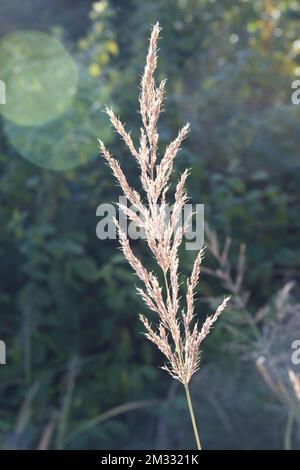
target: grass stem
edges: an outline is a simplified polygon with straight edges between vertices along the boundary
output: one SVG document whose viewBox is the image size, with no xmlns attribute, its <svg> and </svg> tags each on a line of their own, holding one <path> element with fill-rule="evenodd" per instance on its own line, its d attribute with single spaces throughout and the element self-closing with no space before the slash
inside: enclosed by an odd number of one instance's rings
<svg viewBox="0 0 300 470">
<path fill-rule="evenodd" d="M 185 389 L 188 406 L 190 414 L 194 432 L 196 442 L 198 451 L 199 450 L 202 450 L 199 435 L 195 418 L 193 408 L 192 402 L 190 394 L 188 385 L 184 385 Z"/>
</svg>

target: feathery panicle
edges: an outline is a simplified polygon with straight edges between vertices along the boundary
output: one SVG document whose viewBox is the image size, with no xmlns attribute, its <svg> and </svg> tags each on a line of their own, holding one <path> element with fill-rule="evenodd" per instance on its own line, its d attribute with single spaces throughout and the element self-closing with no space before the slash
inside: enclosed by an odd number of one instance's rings
<svg viewBox="0 0 300 470">
<path fill-rule="evenodd" d="M 188 124 L 181 129 L 175 139 L 167 147 L 160 161 L 158 161 L 158 136 L 157 124 L 164 98 L 165 83 L 164 79 L 157 87 L 154 76 L 157 65 L 157 43 L 160 29 L 158 22 L 153 28 L 143 75 L 141 81 L 141 91 L 139 99 L 142 122 L 139 146 L 135 146 L 130 134 L 120 120 L 111 109 L 107 108 L 107 113 L 114 128 L 120 135 L 138 164 L 141 172 L 140 178 L 144 194 L 143 197 L 129 185 L 118 161 L 110 155 L 103 142 L 99 141 L 101 151 L 123 192 L 132 205 L 140 214 L 120 203 L 119 208 L 140 228 L 144 230 L 146 241 L 163 273 L 164 285 L 160 285 L 158 278 L 146 269 L 132 251 L 128 238 L 117 223 L 119 239 L 123 253 L 131 266 L 145 287 L 136 290 L 149 308 L 158 315 L 158 324 L 154 330 L 145 316 L 141 315 L 140 318 L 146 330 L 146 337 L 155 344 L 165 356 L 168 362 L 163 368 L 173 377 L 187 386 L 192 376 L 199 369 L 200 353 L 200 345 L 225 307 L 229 299 L 225 298 L 214 314 L 206 319 L 201 329 L 194 320 L 194 296 L 200 273 L 200 268 L 203 257 L 203 250 L 200 250 L 195 260 L 193 270 L 186 287 L 186 305 L 184 311 L 180 300 L 179 265 L 178 251 L 187 228 L 187 224 L 182 227 L 179 222 L 182 210 L 187 201 L 185 185 L 189 173 L 186 169 L 182 174 L 176 188 L 172 214 L 166 222 L 166 194 L 169 188 L 169 180 L 173 170 L 174 161 L 182 143 L 189 131 Z"/>
<path fill-rule="evenodd" d="M 195 289 L 197 285 L 199 279 L 200 273 L 200 268 L 203 257 L 204 251 L 205 250 L 201 249 L 198 254 L 194 262 L 193 270 L 191 276 L 187 281 L 187 288 L 186 299 L 187 309 L 186 313 L 184 317 L 185 321 L 185 324 L 189 325 L 192 320 L 194 308 L 194 299 Z"/>
<path fill-rule="evenodd" d="M 213 325 L 226 307 L 227 304 L 230 299 L 230 296 L 227 296 L 219 306 L 216 311 L 212 316 L 207 317 L 201 329 L 199 334 L 197 336 L 197 340 L 199 344 L 200 345 L 202 341 L 203 341 L 210 331 Z"/>
</svg>

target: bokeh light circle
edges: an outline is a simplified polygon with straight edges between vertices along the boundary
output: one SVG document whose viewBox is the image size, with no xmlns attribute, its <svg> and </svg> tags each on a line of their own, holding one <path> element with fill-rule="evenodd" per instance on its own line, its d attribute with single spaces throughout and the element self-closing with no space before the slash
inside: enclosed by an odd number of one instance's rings
<svg viewBox="0 0 300 470">
<path fill-rule="evenodd" d="M 0 112 L 9 120 L 19 125 L 26 126 L 39 126 L 58 118 L 69 108 L 76 93 L 78 76 L 77 66 L 68 52 L 57 38 L 47 33 L 34 31 L 18 31 L 9 34 L 0 41 L 0 62 L 1 66 L 0 77 L 6 84 L 6 104 L 0 107 Z"/>
<path fill-rule="evenodd" d="M 85 68 L 78 64 L 79 75 L 77 92 L 70 106 L 63 115 L 52 121 L 40 126 L 22 126 L 8 119 L 3 119 L 3 129 L 10 143 L 21 156 L 40 167 L 50 170 L 59 171 L 69 170 L 84 164 L 93 159 L 99 154 L 97 140 L 100 134 L 104 141 L 109 144 L 113 137 L 112 128 L 107 125 L 107 116 L 102 111 L 105 103 L 110 101 L 110 84 L 90 76 Z"/>
</svg>

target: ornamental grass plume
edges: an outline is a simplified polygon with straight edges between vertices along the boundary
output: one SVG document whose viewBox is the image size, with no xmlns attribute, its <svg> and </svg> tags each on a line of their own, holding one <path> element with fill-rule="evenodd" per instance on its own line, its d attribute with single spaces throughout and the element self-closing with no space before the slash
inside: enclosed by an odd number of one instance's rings
<svg viewBox="0 0 300 470">
<path fill-rule="evenodd" d="M 165 80 L 156 85 L 154 75 L 157 64 L 157 42 L 161 26 L 157 23 L 152 30 L 146 62 L 141 81 L 141 91 L 139 99 L 142 122 L 140 136 L 139 149 L 135 145 L 130 134 L 125 129 L 123 124 L 110 108 L 106 110 L 113 126 L 125 142 L 140 169 L 140 180 L 144 194 L 143 196 L 130 186 L 121 168 L 119 161 L 114 158 L 106 148 L 103 142 L 99 140 L 101 151 L 112 171 L 125 196 L 132 205 L 133 209 L 119 203 L 119 208 L 139 229 L 143 230 L 145 240 L 162 272 L 163 283 L 161 284 L 156 274 L 148 271 L 132 250 L 127 236 L 116 220 L 121 248 L 127 260 L 143 284 L 143 288 L 138 286 L 137 290 L 148 307 L 157 314 L 157 328 L 153 327 L 145 316 L 139 315 L 146 331 L 145 336 L 155 344 L 167 359 L 167 364 L 162 367 L 175 379 L 180 381 L 184 386 L 198 449 L 201 449 L 200 441 L 189 391 L 189 382 L 199 367 L 200 357 L 200 345 L 227 304 L 229 297 L 225 298 L 214 314 L 208 317 L 200 328 L 194 316 L 194 296 L 199 277 L 203 253 L 201 248 L 195 259 L 192 272 L 186 283 L 185 307 L 181 306 L 179 275 L 179 262 L 178 251 L 188 227 L 188 223 L 178 224 L 183 207 L 187 201 L 185 185 L 189 172 L 185 169 L 177 183 L 172 213 L 166 223 L 166 199 L 175 158 L 183 141 L 189 132 L 189 124 L 185 125 L 179 132 L 176 138 L 166 148 L 163 156 L 159 160 L 158 151 L 159 136 L 157 124 L 164 98 Z"/>
</svg>

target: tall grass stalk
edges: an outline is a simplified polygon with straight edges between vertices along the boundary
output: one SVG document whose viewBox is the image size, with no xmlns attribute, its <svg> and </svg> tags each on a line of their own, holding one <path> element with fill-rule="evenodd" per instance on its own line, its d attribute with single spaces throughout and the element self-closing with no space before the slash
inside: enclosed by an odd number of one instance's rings
<svg viewBox="0 0 300 470">
<path fill-rule="evenodd" d="M 162 367 L 175 379 L 180 381 L 184 386 L 198 449 L 201 449 L 200 441 L 189 390 L 189 383 L 194 373 L 199 369 L 200 357 L 200 345 L 227 304 L 229 297 L 225 298 L 213 315 L 208 317 L 200 328 L 194 314 L 194 294 L 199 279 L 201 263 L 203 258 L 203 250 L 198 251 L 191 275 L 187 280 L 184 306 L 180 296 L 179 267 L 178 251 L 188 227 L 188 222 L 182 226 L 179 222 L 182 210 L 188 200 L 185 185 L 189 170 L 184 170 L 177 184 L 171 216 L 166 223 L 167 198 L 174 161 L 182 143 L 189 131 L 189 123 L 180 129 L 176 138 L 166 148 L 163 156 L 159 159 L 158 150 L 159 135 L 157 125 L 163 102 L 166 81 L 162 80 L 157 86 L 154 76 L 157 65 L 157 44 L 160 28 L 158 22 L 152 29 L 146 63 L 141 81 L 141 91 L 139 99 L 142 122 L 138 149 L 123 124 L 111 109 L 107 108 L 107 113 L 113 126 L 125 142 L 131 154 L 138 164 L 143 195 L 130 186 L 121 168 L 119 161 L 114 158 L 106 148 L 103 142 L 99 140 L 101 151 L 123 192 L 133 208 L 119 203 L 120 210 L 143 231 L 147 244 L 163 274 L 164 284 L 160 284 L 158 276 L 148 270 L 134 254 L 127 236 L 116 220 L 120 244 L 126 258 L 144 286 L 136 288 L 147 306 L 158 315 L 157 327 L 153 327 L 144 315 L 139 315 L 146 331 L 145 336 L 155 344 L 167 358 L 167 363 Z"/>
</svg>

